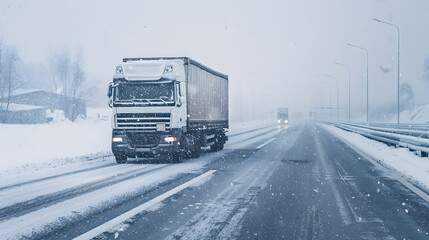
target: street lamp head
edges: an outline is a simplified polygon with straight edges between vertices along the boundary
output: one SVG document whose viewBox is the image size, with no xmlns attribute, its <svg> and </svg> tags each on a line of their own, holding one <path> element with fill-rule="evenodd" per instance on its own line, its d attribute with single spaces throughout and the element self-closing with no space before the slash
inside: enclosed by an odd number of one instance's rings
<svg viewBox="0 0 429 240">
<path fill-rule="evenodd" d="M 335 79 L 337 78 L 329 74 L 325 74 L 323 75 L 331 78 Z"/>
<path fill-rule="evenodd" d="M 349 68 L 349 66 L 345 64 L 337 62 L 332 62 L 335 64 L 345 67 Z"/>
<path fill-rule="evenodd" d="M 382 21 L 376 18 L 371 19 L 377 22 L 382 22 Z"/>
</svg>

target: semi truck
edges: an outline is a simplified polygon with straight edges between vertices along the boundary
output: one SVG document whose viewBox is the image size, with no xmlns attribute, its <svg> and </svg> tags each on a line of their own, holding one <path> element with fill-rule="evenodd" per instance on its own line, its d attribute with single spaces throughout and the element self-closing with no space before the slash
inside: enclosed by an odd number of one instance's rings
<svg viewBox="0 0 429 240">
<path fill-rule="evenodd" d="M 278 124 L 281 124 L 288 125 L 289 121 L 289 119 L 288 108 L 283 107 L 279 107 L 277 110 L 277 118 Z"/>
<path fill-rule="evenodd" d="M 164 158 L 171 162 L 180 162 L 185 158 L 199 158 L 202 147 L 209 147 L 213 151 L 223 150 L 225 143 L 228 139 L 226 133 L 229 127 L 228 84 L 228 76 L 212 69 L 188 57 L 160 57 L 158 58 L 124 58 L 120 65 L 116 67 L 113 80 L 109 85 L 108 93 L 109 105 L 112 109 L 112 138 L 111 147 L 117 163 L 126 163 L 128 158 L 155 157 Z"/>
</svg>

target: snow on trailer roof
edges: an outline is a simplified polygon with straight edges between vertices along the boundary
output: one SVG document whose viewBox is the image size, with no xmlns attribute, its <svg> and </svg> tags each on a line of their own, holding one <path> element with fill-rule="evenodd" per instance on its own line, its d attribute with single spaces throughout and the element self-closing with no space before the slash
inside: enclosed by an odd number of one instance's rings
<svg viewBox="0 0 429 240">
<path fill-rule="evenodd" d="M 175 60 L 180 59 L 184 60 L 185 64 L 191 64 L 199 67 L 207 71 L 208 72 L 220 77 L 224 78 L 224 79 L 228 80 L 228 75 L 221 73 L 206 66 L 194 60 L 189 57 L 145 57 L 141 58 L 123 58 L 123 61 L 124 63 L 130 61 L 137 61 L 146 60 L 144 61 L 153 60 Z"/>
</svg>

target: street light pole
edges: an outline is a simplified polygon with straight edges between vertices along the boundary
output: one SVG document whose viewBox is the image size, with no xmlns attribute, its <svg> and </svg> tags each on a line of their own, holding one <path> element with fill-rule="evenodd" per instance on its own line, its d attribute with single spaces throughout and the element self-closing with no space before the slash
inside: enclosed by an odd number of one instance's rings
<svg viewBox="0 0 429 240">
<path fill-rule="evenodd" d="M 332 90 L 331 83 L 329 82 L 324 81 L 320 81 L 321 83 L 325 83 L 329 85 L 329 121 L 333 120 L 332 119 Z"/>
<path fill-rule="evenodd" d="M 367 92 L 366 90 L 367 94 L 366 109 L 367 120 L 366 122 L 368 126 L 369 124 L 369 89 L 368 72 L 368 50 L 365 48 L 351 44 L 347 44 L 348 46 L 360 49 L 365 51 L 366 53 L 366 76 L 367 84 L 366 82 Z"/>
<path fill-rule="evenodd" d="M 329 77 L 335 80 L 336 84 L 336 88 L 337 92 L 336 96 L 337 98 L 337 102 L 336 106 L 337 110 L 336 119 L 337 117 L 337 123 L 339 120 L 339 86 L 337 78 L 329 74 L 324 74 L 324 75 Z"/>
<path fill-rule="evenodd" d="M 240 83 L 239 81 L 240 85 L 240 96 L 239 94 L 240 98 L 240 120 L 242 126 L 243 124 L 243 120 L 242 105 L 242 81 L 240 77 Z"/>
<path fill-rule="evenodd" d="M 397 29 L 398 47 L 397 52 L 398 56 L 397 63 L 397 122 L 399 128 L 400 122 L 400 94 L 399 96 L 400 90 L 400 31 L 399 27 L 395 24 L 377 19 L 378 18 L 373 18 L 373 20 L 377 22 L 386 24 L 394 27 Z"/>
<path fill-rule="evenodd" d="M 350 124 L 351 112 L 351 88 L 350 71 L 350 67 L 347 65 L 341 63 L 335 62 L 333 62 L 333 63 L 346 68 L 348 71 L 348 121 Z"/>
<path fill-rule="evenodd" d="M 308 86 L 312 88 L 313 88 L 312 97 L 316 96 L 315 95 L 314 92 L 315 94 L 320 96 L 319 107 L 317 107 L 317 102 L 315 108 L 318 109 L 318 112 L 316 116 L 312 116 L 312 118 L 314 118 L 320 120 L 321 117 L 324 117 L 323 102 L 323 98 L 320 89 L 311 85 Z M 317 95 L 316 97 L 318 97 Z M 313 112 L 312 114 L 314 114 Z"/>
</svg>

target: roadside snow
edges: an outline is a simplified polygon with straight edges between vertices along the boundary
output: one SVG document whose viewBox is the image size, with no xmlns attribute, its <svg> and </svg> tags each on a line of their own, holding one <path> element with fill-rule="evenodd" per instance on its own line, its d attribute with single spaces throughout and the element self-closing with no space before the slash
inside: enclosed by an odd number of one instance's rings
<svg viewBox="0 0 429 240">
<path fill-rule="evenodd" d="M 111 122 L 110 120 L 111 108 L 87 108 L 87 120 L 79 119 L 75 122 L 71 122 L 66 119 L 58 112 L 54 113 L 54 122 L 47 124 L 21 125 L 19 124 L 0 124 L 0 179 L 2 179 L 0 187 L 8 185 L 12 182 L 17 183 L 16 180 L 19 179 L 23 182 L 42 177 L 48 177 L 52 174 L 60 174 L 67 171 L 99 166 L 111 163 L 111 159 L 108 161 L 104 158 L 112 156 L 111 149 Z M 237 123 L 231 123 L 229 134 L 239 133 L 269 125 L 264 122 L 239 122 Z"/>
<path fill-rule="evenodd" d="M 1 148 L 0 167 L 0 177 L 3 178 L 12 173 L 16 174 L 23 171 L 28 172 L 36 171 L 46 168 L 54 168 L 78 162 L 86 162 L 93 159 L 111 155 L 110 148 L 111 128 L 109 119 L 104 118 L 105 114 L 105 109 L 88 109 L 88 120 L 79 119 L 75 122 L 71 122 L 60 117 L 53 122 L 48 124 L 34 124 L 30 125 L 16 124 L 0 124 L 0 144 Z"/>
<path fill-rule="evenodd" d="M 64 121 L 64 122 L 49 124 L 25 125 L 0 124 L 0 131 L 1 135 L 0 139 L 1 153 L 0 167 L 2 172 L 18 167 L 24 168 L 29 164 L 47 164 L 51 163 L 55 160 L 62 159 L 72 160 L 74 158 L 91 154 L 100 153 L 108 154 L 110 151 L 110 143 L 111 133 L 109 121 L 82 121 L 75 123 Z"/>
<path fill-rule="evenodd" d="M 42 233 L 44 229 L 57 227 L 65 225 L 67 222 L 80 221 L 92 213 L 111 207 L 126 198 L 141 196 L 142 192 L 155 188 L 162 183 L 176 178 L 181 175 L 189 173 L 194 173 L 201 174 L 201 169 L 209 162 L 216 158 L 216 155 L 209 155 L 209 156 L 189 161 L 178 165 L 171 165 L 161 169 L 162 165 L 157 166 L 159 169 L 149 173 L 90 192 L 46 207 L 15 218 L 9 219 L 0 223 L 0 236 L 4 239 L 12 239 L 31 238 L 32 234 Z"/>
<path fill-rule="evenodd" d="M 401 122 L 408 123 L 408 122 L 413 123 L 428 123 L 429 115 L 429 104 L 425 105 L 424 105 L 416 107 L 412 110 L 408 110 L 401 112 L 400 116 L 401 120 Z"/>
<path fill-rule="evenodd" d="M 429 159 L 420 157 L 414 154 L 405 148 L 400 148 L 390 147 L 385 144 L 369 139 L 358 134 L 345 131 L 335 127 L 321 124 L 321 126 L 337 137 L 345 142 L 354 146 L 359 150 L 367 154 L 376 160 L 389 167 L 397 171 L 407 179 L 428 190 L 429 188 Z"/>
<path fill-rule="evenodd" d="M 400 122 L 404 124 L 420 124 L 429 123 L 429 104 L 424 104 L 426 105 L 418 105 L 416 106 L 412 109 L 408 109 L 400 112 Z M 394 114 L 390 114 L 385 116 L 384 119 L 373 119 L 372 122 L 391 123 L 397 123 L 397 115 L 395 112 Z M 355 122 L 361 123 L 365 123 L 366 121 L 366 116 L 367 115 L 363 114 L 358 118 L 354 119 Z"/>
</svg>

